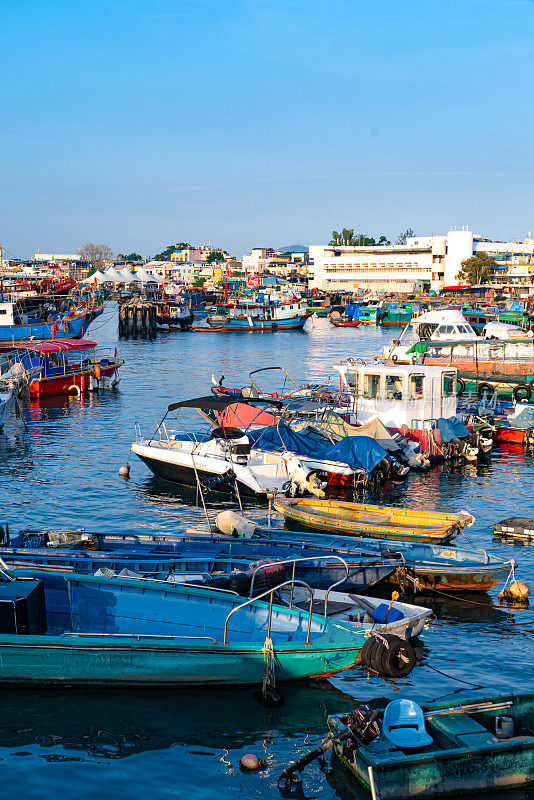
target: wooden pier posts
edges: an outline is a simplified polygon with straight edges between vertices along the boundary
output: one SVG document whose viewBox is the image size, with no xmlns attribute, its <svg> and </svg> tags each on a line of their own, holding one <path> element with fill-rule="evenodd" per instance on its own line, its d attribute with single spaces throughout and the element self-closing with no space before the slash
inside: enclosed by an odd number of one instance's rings
<svg viewBox="0 0 534 800">
<path fill-rule="evenodd" d="M 120 305 L 119 314 L 119 334 L 154 334 L 156 331 L 156 305 L 152 302 L 142 298 L 138 295 Z"/>
</svg>

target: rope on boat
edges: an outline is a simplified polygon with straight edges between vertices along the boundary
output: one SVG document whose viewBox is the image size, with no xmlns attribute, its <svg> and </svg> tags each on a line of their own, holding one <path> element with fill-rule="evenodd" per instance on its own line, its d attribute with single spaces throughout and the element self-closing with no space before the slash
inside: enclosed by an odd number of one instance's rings
<svg viewBox="0 0 534 800">
<path fill-rule="evenodd" d="M 268 636 L 266 639 L 261 651 L 264 655 L 265 669 L 262 685 L 262 692 L 263 698 L 266 698 L 268 691 L 272 691 L 275 687 L 276 683 L 275 672 L 275 653 L 272 639 Z"/>
</svg>

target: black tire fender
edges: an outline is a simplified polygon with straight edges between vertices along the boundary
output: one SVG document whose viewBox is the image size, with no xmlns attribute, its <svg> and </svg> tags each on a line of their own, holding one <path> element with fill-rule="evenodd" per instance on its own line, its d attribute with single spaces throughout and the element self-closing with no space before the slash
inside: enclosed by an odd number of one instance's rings
<svg viewBox="0 0 534 800">
<path fill-rule="evenodd" d="M 489 396 L 489 397 L 493 396 L 494 392 L 494 388 L 489 383 L 483 382 L 477 385 L 477 395 L 481 400 L 486 392 Z"/>
<path fill-rule="evenodd" d="M 391 634 L 384 634 L 375 658 L 376 670 L 382 675 L 389 677 L 396 678 L 405 677 L 410 674 L 414 667 L 416 662 L 416 658 L 415 651 L 410 642 L 406 641 L 395 635 Z"/>
<path fill-rule="evenodd" d="M 461 396 L 465 390 L 465 382 L 462 378 L 457 376 L 456 379 L 456 394 L 457 396 Z"/>
<path fill-rule="evenodd" d="M 374 662 L 376 657 L 375 655 L 380 644 L 377 638 L 371 635 L 365 642 L 360 652 L 360 666 L 367 669 L 374 669 Z"/>
<path fill-rule="evenodd" d="M 528 402 L 531 398 L 532 394 L 532 391 L 530 386 L 526 384 L 520 384 L 513 388 L 513 396 L 516 401 L 520 401 L 525 400 Z M 525 396 L 519 396 L 524 392 L 525 392 Z"/>
</svg>

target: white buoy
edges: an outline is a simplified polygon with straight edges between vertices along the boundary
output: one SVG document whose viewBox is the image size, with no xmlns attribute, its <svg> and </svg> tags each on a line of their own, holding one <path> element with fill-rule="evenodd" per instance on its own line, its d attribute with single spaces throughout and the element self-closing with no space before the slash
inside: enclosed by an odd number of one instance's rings
<svg viewBox="0 0 534 800">
<path fill-rule="evenodd" d="M 123 466 L 119 468 L 119 476 L 126 478 L 129 477 L 130 473 L 130 467 L 128 466 Z"/>
</svg>

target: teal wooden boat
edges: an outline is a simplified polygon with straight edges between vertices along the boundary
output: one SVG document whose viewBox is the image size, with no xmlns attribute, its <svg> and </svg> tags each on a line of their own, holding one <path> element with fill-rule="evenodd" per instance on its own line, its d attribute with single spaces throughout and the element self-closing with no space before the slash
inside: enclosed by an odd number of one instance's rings
<svg viewBox="0 0 534 800">
<path fill-rule="evenodd" d="M 368 744 L 357 745 L 350 738 L 333 744 L 332 765 L 345 782 L 352 786 L 365 787 L 376 800 L 398 800 L 410 797 L 463 797 L 477 792 L 523 787 L 534 782 L 534 694 L 518 695 L 498 695 L 487 698 L 473 697 L 463 701 L 461 706 L 452 707 L 444 702 L 423 705 L 427 733 L 432 737 L 432 743 L 420 749 L 400 749 L 382 732 Z M 329 726 L 335 735 L 346 732 L 347 716 L 329 717 Z M 502 738 L 504 732 L 510 738 Z"/>
<path fill-rule="evenodd" d="M 268 660 L 273 661 L 276 680 L 325 678 L 356 664 L 367 633 L 354 622 L 326 619 L 311 612 L 311 601 L 307 611 L 274 604 L 272 588 L 256 599 L 246 601 L 233 592 L 147 580 L 100 577 L 32 570 L 15 570 L 13 581 L 5 571 L 0 586 L 0 683 L 161 685 L 248 684 L 262 683 Z M 303 582 L 296 581 L 295 586 L 306 587 Z"/>
</svg>

